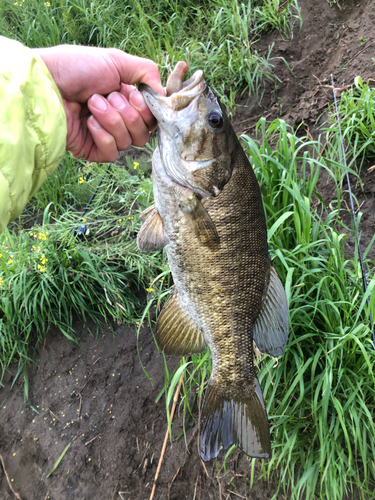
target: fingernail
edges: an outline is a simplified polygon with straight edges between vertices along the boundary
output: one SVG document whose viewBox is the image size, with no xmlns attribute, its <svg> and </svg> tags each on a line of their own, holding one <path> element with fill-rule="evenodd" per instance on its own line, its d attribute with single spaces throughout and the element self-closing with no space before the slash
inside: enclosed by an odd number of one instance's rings
<svg viewBox="0 0 375 500">
<path fill-rule="evenodd" d="M 100 95 L 96 94 L 95 94 L 91 97 L 90 101 L 91 105 L 96 108 L 96 109 L 101 111 L 105 111 L 107 108 L 106 100 Z"/>
<path fill-rule="evenodd" d="M 147 106 L 143 97 L 141 93 L 137 90 L 131 93 L 129 97 L 129 101 L 135 108 L 139 109 L 143 109 L 147 108 Z"/>
<path fill-rule="evenodd" d="M 124 109 L 126 105 L 125 101 L 123 97 L 120 93 L 116 92 L 114 92 L 110 94 L 107 99 L 114 108 L 119 110 Z"/>
<path fill-rule="evenodd" d="M 102 129 L 101 125 L 99 123 L 94 117 L 95 116 L 90 116 L 89 119 L 93 127 L 97 128 L 98 129 Z"/>
</svg>

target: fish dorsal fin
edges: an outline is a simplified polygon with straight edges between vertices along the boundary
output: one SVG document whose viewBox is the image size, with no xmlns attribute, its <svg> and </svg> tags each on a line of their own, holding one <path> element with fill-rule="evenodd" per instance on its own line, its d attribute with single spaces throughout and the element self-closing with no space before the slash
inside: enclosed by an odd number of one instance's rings
<svg viewBox="0 0 375 500">
<path fill-rule="evenodd" d="M 203 245 L 215 247 L 221 242 L 215 225 L 207 211 L 200 200 L 194 196 L 194 203 L 190 203 L 185 206 L 180 206 L 186 215 L 186 219 L 188 223 L 192 228 L 197 237 Z"/>
<path fill-rule="evenodd" d="M 267 292 L 259 315 L 254 326 L 253 333 L 253 337 L 256 344 L 260 351 L 268 354 L 272 356 L 279 356 L 285 351 L 289 330 L 289 321 L 288 306 L 285 291 L 275 268 L 271 265 L 270 279 Z"/>
<path fill-rule="evenodd" d="M 162 220 L 155 206 L 147 208 L 141 215 L 140 218 L 147 217 L 139 232 L 137 238 L 137 244 L 140 251 L 152 251 L 161 249 L 169 243 L 169 239 L 165 233 Z"/>
<path fill-rule="evenodd" d="M 158 319 L 156 327 L 156 337 L 159 347 L 165 354 L 170 355 L 183 356 L 195 353 L 201 353 L 207 346 L 204 336 L 202 331 L 185 311 L 181 307 L 179 300 L 178 292 L 175 292 L 170 298 L 164 307 Z"/>
</svg>

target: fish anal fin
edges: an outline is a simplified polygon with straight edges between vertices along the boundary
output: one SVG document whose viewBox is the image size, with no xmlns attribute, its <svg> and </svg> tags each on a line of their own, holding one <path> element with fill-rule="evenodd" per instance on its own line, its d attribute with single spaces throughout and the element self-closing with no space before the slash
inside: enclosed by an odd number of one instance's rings
<svg viewBox="0 0 375 500">
<path fill-rule="evenodd" d="M 157 250 L 161 249 L 169 243 L 169 240 L 164 230 L 162 220 L 156 208 L 154 206 L 152 210 L 147 209 L 146 211 L 141 214 L 141 218 L 147 211 L 147 217 L 138 234 L 137 239 L 137 243 L 139 250 L 144 251 L 150 251 Z"/>
<path fill-rule="evenodd" d="M 256 378 L 254 388 L 250 395 L 243 396 L 225 397 L 210 379 L 206 392 L 199 427 L 199 444 L 200 454 L 203 460 L 207 461 L 218 456 L 221 448 L 226 449 L 234 443 L 250 457 L 261 458 L 270 458 L 271 448 L 268 419 L 259 383 Z"/>
<path fill-rule="evenodd" d="M 178 292 L 175 292 L 168 301 L 164 307 L 158 319 L 156 327 L 156 337 L 159 348 L 167 355 L 185 356 L 191 354 L 202 352 L 207 346 L 203 333 L 201 330 L 191 318 L 181 307 L 179 301 Z"/>
<path fill-rule="evenodd" d="M 280 356 L 285 350 L 288 338 L 289 328 L 289 319 L 287 299 L 284 288 L 275 268 L 271 265 L 270 278 L 267 292 L 264 299 L 260 313 L 255 323 L 253 331 L 253 338 L 259 350 L 272 356 Z"/>
</svg>

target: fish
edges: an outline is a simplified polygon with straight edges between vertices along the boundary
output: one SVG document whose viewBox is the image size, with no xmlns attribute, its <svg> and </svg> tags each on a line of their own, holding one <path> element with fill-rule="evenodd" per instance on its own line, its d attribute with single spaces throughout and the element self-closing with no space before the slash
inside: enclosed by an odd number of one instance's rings
<svg viewBox="0 0 375 500">
<path fill-rule="evenodd" d="M 284 288 L 269 255 L 266 222 L 260 189 L 253 169 L 236 135 L 223 106 L 205 81 L 203 70 L 198 70 L 188 80 L 183 81 L 187 68 L 186 63 L 180 60 L 168 80 L 165 97 L 144 84 L 138 87 L 157 122 L 158 143 L 152 159 L 154 203 L 141 214 L 143 224 L 136 238 L 140 252 L 165 248 L 174 283 L 171 295 L 157 319 L 156 336 L 159 347 L 167 355 L 186 356 L 203 352 L 208 346 L 212 357 L 212 372 L 205 392 L 199 425 L 199 451 L 204 462 L 217 457 L 221 449 L 226 450 L 234 443 L 249 456 L 268 459 L 271 454 L 270 428 L 263 396 L 254 365 L 253 340 L 260 351 L 276 357 L 282 355 L 286 348 L 289 326 L 288 304 Z"/>
</svg>

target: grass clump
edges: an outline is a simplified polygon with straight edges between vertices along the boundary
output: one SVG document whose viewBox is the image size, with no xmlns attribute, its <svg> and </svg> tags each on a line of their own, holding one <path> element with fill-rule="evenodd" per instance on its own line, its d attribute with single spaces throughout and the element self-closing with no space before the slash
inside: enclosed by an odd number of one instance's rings
<svg viewBox="0 0 375 500">
<path fill-rule="evenodd" d="M 375 160 L 375 89 L 370 87 L 369 81 L 365 84 L 360 76 L 355 78 L 354 86 L 346 92 L 342 93 L 338 105 L 343 139 L 346 147 L 346 153 L 349 167 L 357 166 L 361 168 L 365 159 L 370 161 Z M 338 128 L 337 115 L 333 106 L 330 113 L 330 120 L 332 125 L 326 130 L 332 134 L 332 141 L 336 142 L 338 147 L 342 147 Z"/>
<path fill-rule="evenodd" d="M 235 106 L 235 95 L 245 89 L 261 98 L 264 80 L 269 80 L 276 85 L 277 79 L 273 72 L 271 50 L 265 56 L 258 54 L 254 44 L 261 31 L 277 29 L 289 34 L 295 21 L 301 23 L 301 17 L 296 0 L 281 3 L 279 0 L 246 1 L 230 0 L 206 0 L 197 4 L 187 0 L 175 3 L 165 0 L 154 2 L 150 0 L 107 0 L 103 2 L 83 0 L 76 1 L 68 0 L 41 4 L 36 0 L 19 1 L 4 0 L 0 9 L 0 34 L 17 39 L 30 47 L 41 47 L 67 43 L 74 43 L 104 47 L 117 47 L 135 55 L 149 58 L 159 63 L 162 78 L 166 78 L 168 65 L 174 65 L 179 59 L 188 60 L 191 72 L 204 68 L 209 83 L 229 108 Z"/>
<path fill-rule="evenodd" d="M 272 471 L 278 471 L 278 490 L 290 491 L 289 498 L 321 498 L 338 499 L 358 488 L 368 492 L 375 481 L 375 468 L 372 459 L 375 450 L 372 437 L 375 431 L 372 413 L 375 402 L 374 369 L 375 353 L 369 326 L 369 313 L 374 314 L 375 300 L 371 298 L 370 308 L 366 304 L 366 296 L 371 297 L 375 284 L 373 262 L 367 261 L 368 291 L 364 297 L 357 248 L 353 257 L 346 256 L 344 245 L 347 237 L 342 230 L 338 209 L 313 210 L 313 198 L 320 168 L 325 168 L 333 179 L 338 177 L 334 170 L 337 165 L 335 158 L 321 158 L 321 144 L 298 139 L 282 121 L 274 122 L 266 131 L 265 122 L 261 121 L 259 127 L 262 139 L 260 144 L 245 138 L 263 192 L 267 200 L 266 209 L 269 224 L 278 225 L 270 241 L 271 256 L 286 289 L 290 311 L 291 331 L 287 349 L 276 370 L 272 370 L 273 360 L 263 361 L 265 365 L 260 374 L 269 413 L 274 443 L 274 452 L 268 466 L 268 478 Z M 338 206 L 341 206 L 339 181 L 337 188 Z M 279 224 L 286 213 L 291 213 L 287 220 Z M 274 149 L 269 145 L 273 140 L 277 141 Z"/>
<path fill-rule="evenodd" d="M 163 261 L 161 255 L 156 253 L 146 256 L 138 251 L 135 238 L 141 224 L 138 214 L 152 202 L 152 183 L 144 163 L 128 162 L 128 168 L 112 165 L 83 219 L 79 214 L 103 176 L 107 165 L 85 164 L 66 155 L 65 161 L 27 206 L 24 214 L 7 230 L 0 235 L 0 302 L 1 306 L 0 329 L 0 365 L 4 371 L 12 361 L 18 360 L 21 370 L 30 356 L 30 350 L 44 339 L 50 325 L 57 326 L 69 339 L 74 340 L 73 317 L 93 320 L 98 325 L 103 321 L 110 320 L 128 324 L 133 323 L 138 319 L 141 303 L 138 289 L 145 289 L 152 277 L 158 274 Z M 84 222 L 89 231 L 86 238 L 77 238 L 74 233 L 78 226 Z M 44 207 L 44 213 L 39 212 L 44 202 L 51 199 L 55 201 Z"/>
<path fill-rule="evenodd" d="M 375 405 L 375 352 L 369 326 L 369 314 L 375 312 L 375 284 L 374 263 L 365 258 L 372 244 L 364 251 L 368 280 L 367 294 L 363 294 L 357 248 L 353 257 L 345 254 L 345 242 L 350 229 L 343 225 L 339 217 L 342 198 L 342 179 L 344 172 L 333 149 L 321 157 L 322 143 L 301 138 L 281 120 L 276 120 L 267 126 L 263 118 L 257 125 L 258 141 L 246 136 L 242 138 L 260 185 L 267 219 L 270 255 L 286 290 L 290 313 L 290 335 L 286 351 L 275 365 L 275 360 L 263 355 L 258 365 L 258 375 L 265 399 L 271 427 L 273 454 L 263 469 L 263 477 L 276 483 L 275 499 L 280 492 L 290 499 L 340 499 L 360 489 L 367 495 L 375 485 L 374 442 L 375 425 L 372 417 Z M 186 420 L 194 417 L 193 407 L 204 394 L 204 386 L 211 373 L 211 356 L 208 349 L 203 354 L 181 359 L 179 370 L 184 373 L 183 401 Z M 337 196 L 336 204 L 325 208 L 317 189 L 317 181 L 322 168 L 328 173 Z M 178 373 L 166 373 L 166 379 L 170 386 L 166 392 L 170 399 L 178 380 Z M 158 300 L 168 293 L 163 289 Z M 366 305 L 366 298 L 370 298 L 370 306 Z"/>
</svg>

